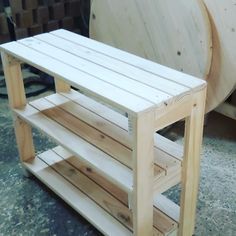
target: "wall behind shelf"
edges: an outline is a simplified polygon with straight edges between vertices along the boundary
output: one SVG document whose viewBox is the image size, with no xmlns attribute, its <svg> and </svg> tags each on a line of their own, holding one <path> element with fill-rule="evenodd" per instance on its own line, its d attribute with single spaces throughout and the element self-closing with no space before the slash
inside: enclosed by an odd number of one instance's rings
<svg viewBox="0 0 236 236">
<path fill-rule="evenodd" d="M 4 6 L 2 1 L 0 1 L 0 44 L 13 40 L 21 39 L 27 37 L 36 35 L 45 32 L 47 32 L 61 28 L 63 28 L 83 35 L 88 36 L 88 24 L 90 4 L 90 0 L 9 0 L 9 4 L 11 12 L 12 18 L 12 24 L 11 20 L 7 19 L 6 15 L 4 12 Z M 12 33 L 12 36 L 10 37 L 9 29 Z M 8 25 L 7 21 L 11 22 Z"/>
</svg>

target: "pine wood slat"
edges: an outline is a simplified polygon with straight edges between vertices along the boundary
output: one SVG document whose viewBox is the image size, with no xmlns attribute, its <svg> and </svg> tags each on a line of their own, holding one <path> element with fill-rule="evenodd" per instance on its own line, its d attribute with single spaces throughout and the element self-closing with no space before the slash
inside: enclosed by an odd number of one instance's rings
<svg viewBox="0 0 236 236">
<path fill-rule="evenodd" d="M 109 212 L 113 216 L 123 224 L 131 230 L 132 230 L 132 217 L 131 210 L 128 209 L 128 202 L 122 203 L 119 199 L 122 194 L 115 185 L 112 186 L 108 180 L 104 181 L 105 187 L 101 184 L 100 180 L 99 175 L 95 178 L 91 180 L 90 176 L 86 176 L 86 172 L 81 171 L 80 166 L 81 166 L 77 157 L 77 162 L 71 162 L 72 154 L 68 155 L 68 153 L 60 147 L 56 147 L 51 152 L 51 150 L 40 155 L 39 156 L 41 159 L 66 178 L 70 182 L 75 186 L 85 193 L 105 210 Z M 153 226 L 165 234 L 170 232 L 177 228 L 177 223 L 168 217 L 163 213 L 154 207 L 153 210 L 153 214 L 155 219 Z M 96 175 L 96 173 L 93 174 Z M 128 197 L 125 198 L 128 199 Z"/>
<path fill-rule="evenodd" d="M 24 120 L 28 122 L 32 125 L 46 133 L 49 136 L 55 140 L 55 141 L 69 150 L 75 155 L 80 157 L 83 162 L 85 162 L 95 169 L 103 176 L 109 179 L 115 183 L 125 191 L 130 192 L 132 191 L 132 174 L 131 170 L 112 158 L 108 155 L 92 145 L 73 133 L 68 131 L 68 130 L 59 124 L 45 116 L 36 109 L 30 105 L 27 105 L 26 108 L 21 110 L 17 109 L 14 110 L 15 114 L 19 116 Z"/>
<path fill-rule="evenodd" d="M 51 119 L 57 122 L 64 127 L 74 133 L 96 146 L 130 168 L 132 168 L 132 151 L 131 146 L 128 147 L 122 144 L 123 140 L 128 140 L 128 132 L 102 118 L 94 112 L 92 112 L 58 94 L 54 94 L 44 98 L 30 102 L 30 104 Z M 160 178 L 166 175 L 176 176 L 176 173 L 180 173 L 181 162 L 176 158 L 170 155 L 157 147 L 154 147 L 154 156 L 155 168 L 154 166 L 155 180 L 159 183 L 158 185 L 160 189 Z M 180 178 L 176 178 L 177 182 L 173 185 L 177 184 Z M 161 182 L 165 183 L 164 178 Z M 82 98 L 85 95 L 81 95 Z M 157 187 L 153 188 L 157 190 Z M 112 133 L 112 137 L 110 137 Z"/>
<path fill-rule="evenodd" d="M 41 104 L 38 100 L 30 103 L 32 105 L 43 112 L 44 114 L 57 121 L 63 125 L 63 114 L 68 113 L 73 114 L 67 119 L 71 118 L 69 122 L 66 127 L 78 134 L 89 141 L 85 136 L 87 136 L 91 133 L 90 142 L 102 149 L 104 151 L 116 158 L 131 168 L 132 167 L 131 158 L 132 152 L 131 154 L 132 147 L 130 143 L 130 138 L 127 131 L 124 130 L 107 120 L 79 105 L 79 104 L 67 99 L 59 94 L 55 94 L 44 98 L 53 104 L 47 103 L 43 98 Z M 167 172 L 174 170 L 180 167 L 181 163 L 174 158 L 169 156 L 166 152 L 155 147 L 154 150 L 154 159 L 155 163 Z M 84 127 L 85 135 L 81 134 L 83 131 L 82 126 L 87 126 Z M 53 111 L 57 112 L 57 115 L 55 114 L 50 115 Z M 71 126 L 74 122 L 75 127 Z M 105 149 L 102 146 L 107 145 Z M 42 107 L 42 103 L 45 105 Z M 62 120 L 61 122 L 57 120 Z M 61 108 L 61 111 L 58 110 Z M 80 124 L 82 120 L 82 124 Z M 66 125 L 64 122 L 64 126 Z M 103 144 L 101 144 L 101 140 Z M 93 131 L 91 132 L 89 130 Z"/>
<path fill-rule="evenodd" d="M 132 146 L 131 141 L 129 136 L 127 136 L 125 131 L 128 131 L 128 118 L 123 115 L 100 103 L 99 103 L 92 99 L 83 95 L 83 94 L 79 93 L 72 89 L 69 93 L 62 93 L 60 94 L 79 105 L 84 107 L 88 110 L 92 112 L 97 114 L 98 116 L 123 129 L 121 137 L 119 138 L 117 132 L 115 136 L 117 140 L 122 143 L 122 139 L 124 139 L 124 144 L 131 148 Z M 154 134 L 154 143 L 157 148 L 179 160 L 182 161 L 183 155 L 183 148 L 179 145 L 158 134 Z M 46 98 L 54 101 L 58 106 L 61 102 L 57 101 L 58 95 L 53 95 Z M 114 125 L 112 129 L 114 133 Z M 106 132 L 104 127 L 103 131 Z M 62 100 L 61 96 L 59 100 Z M 65 102 L 69 100 L 64 100 Z M 104 121 L 101 122 L 104 123 Z M 81 118 L 81 113 L 80 116 Z"/>
<path fill-rule="evenodd" d="M 181 85 L 185 86 L 194 90 L 199 89 L 203 86 L 205 86 L 205 82 L 194 77 L 190 75 L 185 74 L 169 68 L 156 63 L 134 55 L 110 46 L 87 38 L 65 30 L 62 29 L 54 31 L 50 33 L 67 40 L 96 51 L 103 54 L 113 57 L 128 64 L 152 73 L 156 75 Z"/>
<path fill-rule="evenodd" d="M 77 163 L 70 161 L 74 156 L 60 146 L 38 155 L 35 160 L 22 163 L 35 175 L 40 178 L 41 173 L 45 172 L 49 174 L 49 184 L 53 174 L 54 175 L 58 176 L 58 174 L 65 178 L 68 182 L 67 186 L 70 188 L 70 186 L 76 187 L 80 191 L 84 193 L 88 197 L 94 201 L 103 209 L 114 217 L 124 225 L 132 230 L 132 219 L 131 210 L 128 209 L 128 200 L 127 193 L 123 204 L 121 200 L 123 192 L 115 185 L 107 180 L 103 181 L 98 174 L 94 171 L 94 178 L 91 179 L 91 175 L 87 175 L 88 171 L 84 171 L 81 168 L 81 164 L 77 157 Z M 154 235 L 167 235 L 177 229 L 177 222 L 169 217 L 163 210 L 161 211 L 154 206 L 153 211 L 154 220 L 153 225 Z M 164 203 L 167 208 L 166 204 L 170 204 L 169 209 L 174 204 L 162 197 L 157 197 L 155 203 L 163 208 L 162 204 Z M 67 197 L 62 188 L 61 191 L 63 191 L 60 196 L 67 201 Z M 53 184 L 49 187 L 54 190 L 55 186 Z M 74 204 L 69 203 L 74 208 L 78 211 Z M 90 221 L 87 216 L 84 216 Z M 52 170 L 55 170 L 54 174 Z"/>
<path fill-rule="evenodd" d="M 62 79 L 73 86 L 85 91 L 97 97 L 106 103 L 110 104 L 118 108 L 122 109 L 135 115 L 146 110 L 151 108 L 154 104 L 121 89 L 87 74 L 77 69 L 59 61 L 53 58 L 16 42 L 12 42 L 0 46 L 0 49 L 21 60 L 53 76 Z"/>
<path fill-rule="evenodd" d="M 116 220 L 110 214 L 105 211 L 100 207 L 92 200 L 88 196 L 82 192 L 72 184 L 67 181 L 64 177 L 51 168 L 44 162 L 40 158 L 36 158 L 30 162 L 23 162 L 24 166 L 46 185 L 65 201 L 68 204 L 72 207 L 99 230 L 105 235 L 109 236 L 112 235 L 119 235 L 130 236 L 133 234 L 128 229 Z"/>
<path fill-rule="evenodd" d="M 134 80 L 130 80 L 128 77 L 101 66 L 65 51 L 35 38 L 28 38 L 18 41 L 18 42 L 26 46 L 39 52 L 42 52 L 46 55 L 58 60 L 59 61 L 79 70 L 97 79 L 117 87 L 123 90 L 133 94 L 154 104 L 158 104 L 164 101 L 167 101 L 171 96 L 150 86 L 148 86 L 142 83 L 138 82 Z"/>
<path fill-rule="evenodd" d="M 67 39 L 60 38 L 55 35 L 49 33 L 45 33 L 34 37 L 35 38 L 70 53 L 83 59 L 86 61 L 94 63 L 108 69 L 113 72 L 116 72 L 134 81 L 138 81 L 143 84 L 147 85 L 158 90 L 166 93 L 172 95 L 177 95 L 180 93 L 188 91 L 187 87 L 177 84 L 153 74 L 145 71 L 134 66 L 128 64 L 120 60 L 114 58 L 109 55 L 102 54 L 93 49 L 80 45 Z"/>
</svg>

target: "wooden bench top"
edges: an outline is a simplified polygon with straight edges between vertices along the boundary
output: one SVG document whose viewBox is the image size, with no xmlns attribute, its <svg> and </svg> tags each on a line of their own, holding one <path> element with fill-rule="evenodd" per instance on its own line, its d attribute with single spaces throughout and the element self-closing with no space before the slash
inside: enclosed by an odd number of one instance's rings
<svg viewBox="0 0 236 236">
<path fill-rule="evenodd" d="M 149 109 L 158 108 L 162 106 L 166 107 L 178 98 L 198 91 L 202 89 L 206 86 L 206 82 L 189 75 L 174 70 L 115 48 L 65 30 L 61 29 L 29 38 L 1 45 L 0 49 L 8 54 L 53 76 L 62 79 L 80 90 L 100 99 L 104 102 L 130 113 L 140 113 Z"/>
</svg>

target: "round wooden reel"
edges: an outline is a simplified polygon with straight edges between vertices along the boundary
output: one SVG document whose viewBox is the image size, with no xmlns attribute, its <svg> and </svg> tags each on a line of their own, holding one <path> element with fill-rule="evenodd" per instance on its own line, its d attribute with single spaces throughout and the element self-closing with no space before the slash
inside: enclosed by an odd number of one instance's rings
<svg viewBox="0 0 236 236">
<path fill-rule="evenodd" d="M 236 86 L 236 0 L 203 0 L 207 8 L 212 27 L 213 43 L 213 52 L 212 63 L 209 75 L 207 78 L 208 84 L 208 93 L 207 108 L 214 108 L 224 101 L 234 90 Z"/>
</svg>

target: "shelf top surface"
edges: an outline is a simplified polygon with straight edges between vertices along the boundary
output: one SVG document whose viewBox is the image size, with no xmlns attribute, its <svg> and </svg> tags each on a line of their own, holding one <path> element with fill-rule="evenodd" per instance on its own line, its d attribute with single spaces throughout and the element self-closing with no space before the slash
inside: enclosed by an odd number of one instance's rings
<svg viewBox="0 0 236 236">
<path fill-rule="evenodd" d="M 140 113 L 147 110 L 162 106 L 166 106 L 177 98 L 198 91 L 206 86 L 206 82 L 189 75 L 174 70 L 131 54 L 77 34 L 61 29 L 21 40 L 0 45 L 0 49 L 10 55 L 55 77 L 63 80 L 73 86 L 97 98 L 106 103 L 130 113 Z"/>
</svg>

